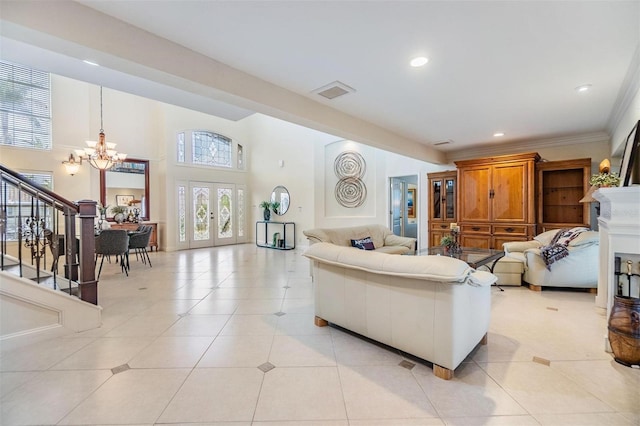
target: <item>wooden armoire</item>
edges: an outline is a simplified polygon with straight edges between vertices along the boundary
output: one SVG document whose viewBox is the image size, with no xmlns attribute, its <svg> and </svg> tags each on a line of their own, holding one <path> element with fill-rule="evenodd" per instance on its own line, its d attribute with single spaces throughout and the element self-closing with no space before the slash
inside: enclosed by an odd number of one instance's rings
<svg viewBox="0 0 640 426">
<path fill-rule="evenodd" d="M 532 239 L 536 232 L 536 215 L 535 166 L 540 157 L 537 153 L 525 153 L 513 155 L 495 156 L 470 160 L 456 161 L 458 183 L 457 206 L 457 220 L 460 227 L 461 244 L 466 247 L 501 249 L 504 242 L 511 241 L 524 241 Z"/>
</svg>

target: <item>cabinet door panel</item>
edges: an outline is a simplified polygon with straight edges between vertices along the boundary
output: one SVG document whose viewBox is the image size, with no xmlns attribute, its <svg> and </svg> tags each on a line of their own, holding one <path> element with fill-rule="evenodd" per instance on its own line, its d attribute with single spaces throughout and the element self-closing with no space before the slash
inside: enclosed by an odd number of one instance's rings
<svg viewBox="0 0 640 426">
<path fill-rule="evenodd" d="M 527 192 L 526 167 L 526 163 L 511 163 L 503 165 L 494 166 L 492 179 L 493 183 L 493 196 L 492 200 L 493 216 L 493 220 L 497 221 L 526 222 L 527 216 L 527 205 L 526 196 Z"/>
<path fill-rule="evenodd" d="M 448 234 L 448 232 L 440 231 L 433 231 L 433 229 L 430 233 L 430 243 L 429 247 L 432 247 L 439 246 L 442 238 L 445 234 Z"/>
<path fill-rule="evenodd" d="M 479 248 L 483 248 L 485 249 L 490 248 L 491 239 L 491 235 L 466 235 L 462 234 L 461 237 L 461 243 L 463 247 Z"/>
<path fill-rule="evenodd" d="M 461 170 L 460 191 L 460 210 L 459 221 L 489 221 L 490 217 L 490 200 L 488 195 L 490 188 L 490 178 L 491 172 L 489 167 L 472 168 Z"/>
<path fill-rule="evenodd" d="M 520 241 L 527 241 L 527 237 L 511 236 L 495 236 L 494 238 L 494 242 L 495 246 L 494 249 L 499 250 L 503 250 L 503 243 L 507 242 Z"/>
</svg>

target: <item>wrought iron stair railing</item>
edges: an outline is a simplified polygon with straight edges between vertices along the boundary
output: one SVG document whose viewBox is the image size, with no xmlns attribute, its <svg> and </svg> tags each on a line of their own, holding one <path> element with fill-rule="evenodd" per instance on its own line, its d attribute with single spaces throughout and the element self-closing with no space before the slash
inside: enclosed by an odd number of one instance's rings
<svg viewBox="0 0 640 426">
<path fill-rule="evenodd" d="M 89 303 L 97 304 L 97 281 L 95 277 L 95 249 L 94 220 L 96 216 L 96 201 L 90 200 L 72 202 L 41 186 L 0 164 L 0 269 L 31 279 L 41 285 L 45 285 L 68 292 Z M 63 259 L 64 280 L 57 275 L 59 258 Z"/>
</svg>

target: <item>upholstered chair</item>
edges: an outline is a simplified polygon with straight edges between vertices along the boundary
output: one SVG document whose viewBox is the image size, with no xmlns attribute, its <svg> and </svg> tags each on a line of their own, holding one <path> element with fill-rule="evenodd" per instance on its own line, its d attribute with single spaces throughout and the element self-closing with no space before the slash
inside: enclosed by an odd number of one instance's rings
<svg viewBox="0 0 640 426">
<path fill-rule="evenodd" d="M 96 238 L 95 242 L 96 264 L 97 262 L 97 258 L 100 254 L 102 257 L 98 274 L 97 279 L 99 279 L 105 256 L 115 255 L 115 256 L 119 257 L 121 269 L 128 277 L 129 262 L 128 258 L 129 242 L 129 236 L 126 230 L 108 229 L 102 231 Z"/>
<path fill-rule="evenodd" d="M 152 266 L 147 249 L 146 249 L 149 244 L 150 239 L 153 228 L 147 225 L 140 225 L 135 233 L 130 234 L 129 239 L 129 249 L 134 251 L 136 255 L 136 260 L 139 260 L 139 255 L 144 264 L 148 263 L 151 268 Z"/>
</svg>

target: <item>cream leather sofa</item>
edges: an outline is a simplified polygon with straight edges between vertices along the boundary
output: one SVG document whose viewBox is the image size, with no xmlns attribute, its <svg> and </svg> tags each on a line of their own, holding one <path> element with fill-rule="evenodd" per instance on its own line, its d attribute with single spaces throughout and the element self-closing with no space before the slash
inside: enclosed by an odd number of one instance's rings
<svg viewBox="0 0 640 426">
<path fill-rule="evenodd" d="M 567 287 L 597 289 L 599 257 L 599 233 L 595 231 L 584 231 L 567 245 L 569 255 L 555 262 L 547 269 L 541 254 L 541 247 L 550 244 L 553 238 L 559 230 L 551 230 L 538 235 L 533 240 L 524 242 L 508 242 L 503 244 L 504 256 L 522 261 L 524 268 L 524 272 L 522 278 L 524 282 L 528 283 L 531 290 L 539 291 L 544 287 Z"/>
<path fill-rule="evenodd" d="M 312 260 L 314 281 L 316 325 L 323 326 L 329 322 L 433 363 L 434 375 L 444 379 L 453 378 L 453 371 L 479 343 L 485 343 L 490 320 L 491 298 L 491 284 L 496 281 L 495 275 L 484 271 L 474 271 L 465 262 L 446 256 L 400 256 L 325 243 L 318 243 L 310 246 L 303 255 Z"/>
<path fill-rule="evenodd" d="M 375 247 L 375 251 L 393 254 L 409 254 L 414 252 L 416 248 L 416 238 L 396 236 L 387 227 L 376 224 L 358 226 L 339 228 L 320 228 L 305 230 L 302 233 L 307 237 L 311 244 L 322 242 L 326 242 L 342 246 L 351 247 L 351 240 L 371 237 Z"/>
</svg>

